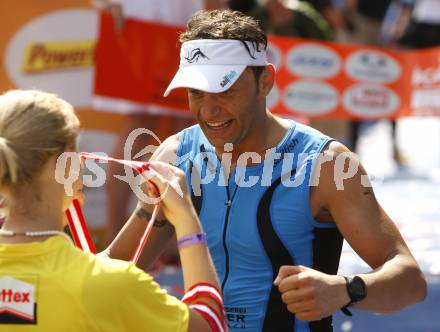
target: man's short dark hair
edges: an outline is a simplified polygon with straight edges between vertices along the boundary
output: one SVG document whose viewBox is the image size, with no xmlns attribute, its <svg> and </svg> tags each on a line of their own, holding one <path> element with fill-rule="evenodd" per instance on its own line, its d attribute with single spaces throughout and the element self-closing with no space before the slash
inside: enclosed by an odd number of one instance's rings
<svg viewBox="0 0 440 332">
<path fill-rule="evenodd" d="M 253 53 L 245 42 L 250 42 L 257 51 L 266 50 L 267 46 L 267 37 L 257 20 L 238 11 L 234 11 L 227 9 L 221 9 L 212 11 L 202 10 L 195 13 L 187 24 L 187 30 L 180 35 L 180 40 L 182 43 L 188 41 L 202 39 L 230 39 L 242 41 L 250 56 Z M 252 70 L 258 85 L 260 74 L 264 71 L 265 66 L 249 66 Z"/>
</svg>

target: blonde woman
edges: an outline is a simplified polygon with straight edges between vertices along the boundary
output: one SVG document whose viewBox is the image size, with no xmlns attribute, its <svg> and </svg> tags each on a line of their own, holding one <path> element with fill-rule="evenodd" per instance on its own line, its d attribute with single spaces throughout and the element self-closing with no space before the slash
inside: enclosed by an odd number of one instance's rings
<svg viewBox="0 0 440 332">
<path fill-rule="evenodd" d="M 79 123 L 71 105 L 54 95 L 38 91 L 16 91 L 8 92 L 0 96 L 0 195 L 5 198 L 6 218 L 0 232 L 0 331 L 105 331 L 220 331 L 224 330 L 222 301 L 217 290 L 218 286 L 213 266 L 200 225 L 187 193 L 182 172 L 166 164 L 154 163 L 151 170 L 153 177 L 150 181 L 162 192 L 167 192 L 162 203 L 164 213 L 173 225 L 181 241 L 180 254 L 183 268 L 185 288 L 190 291 L 184 298 L 185 303 L 170 296 L 155 283 L 152 278 L 130 263 L 98 257 L 78 250 L 63 232 L 65 226 L 64 211 L 75 197 L 80 199 L 82 186 L 80 180 L 75 184 L 72 197 L 67 196 L 62 185 L 55 180 L 55 167 L 58 156 L 66 151 L 76 151 Z M 179 185 L 184 191 L 183 199 L 173 189 Z M 146 187 L 149 194 L 157 194 L 150 182 Z"/>
</svg>

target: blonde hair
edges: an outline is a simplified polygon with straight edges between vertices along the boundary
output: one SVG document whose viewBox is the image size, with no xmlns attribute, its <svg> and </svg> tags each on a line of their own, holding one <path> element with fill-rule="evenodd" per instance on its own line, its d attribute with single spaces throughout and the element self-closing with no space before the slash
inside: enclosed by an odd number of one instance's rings
<svg viewBox="0 0 440 332">
<path fill-rule="evenodd" d="M 31 182 L 33 178 L 42 168 L 51 156 L 62 153 L 68 148 L 75 148 L 79 130 L 79 121 L 75 114 L 72 106 L 55 95 L 35 90 L 12 90 L 0 96 L 0 188 L 12 186 L 26 182 Z"/>
</svg>

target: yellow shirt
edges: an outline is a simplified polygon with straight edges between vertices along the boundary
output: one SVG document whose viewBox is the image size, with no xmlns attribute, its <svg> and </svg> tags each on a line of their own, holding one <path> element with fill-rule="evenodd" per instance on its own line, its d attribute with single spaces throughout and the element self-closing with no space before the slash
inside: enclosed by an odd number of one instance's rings
<svg viewBox="0 0 440 332">
<path fill-rule="evenodd" d="M 189 315 L 187 306 L 168 294 L 148 275 L 130 263 L 109 259 L 103 259 L 81 251 L 62 236 L 54 236 L 45 241 L 22 244 L 0 244 L 0 332 L 28 331 L 45 332 L 72 331 L 139 331 L 148 332 L 187 331 Z"/>
</svg>

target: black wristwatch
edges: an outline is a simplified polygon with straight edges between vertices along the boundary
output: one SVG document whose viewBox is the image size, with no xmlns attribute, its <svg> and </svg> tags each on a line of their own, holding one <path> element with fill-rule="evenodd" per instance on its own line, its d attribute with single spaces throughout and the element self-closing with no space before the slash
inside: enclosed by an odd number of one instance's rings
<svg viewBox="0 0 440 332">
<path fill-rule="evenodd" d="M 344 276 L 346 283 L 346 287 L 348 295 L 351 301 L 341 309 L 347 316 L 352 316 L 351 312 L 346 308 L 353 304 L 362 301 L 366 297 L 367 293 L 367 288 L 365 283 L 361 277 L 357 276 Z"/>
</svg>

